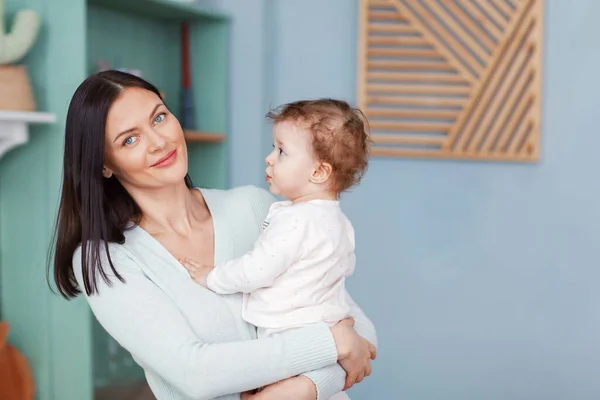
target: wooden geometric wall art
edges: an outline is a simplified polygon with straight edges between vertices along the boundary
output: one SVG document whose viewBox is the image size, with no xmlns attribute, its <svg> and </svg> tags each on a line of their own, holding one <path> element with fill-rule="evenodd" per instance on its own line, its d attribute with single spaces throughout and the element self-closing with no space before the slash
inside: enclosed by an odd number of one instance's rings
<svg viewBox="0 0 600 400">
<path fill-rule="evenodd" d="M 371 137 L 374 143 L 371 154 L 383 156 L 506 161 L 537 161 L 539 156 L 541 104 L 543 28 L 543 0 L 359 0 L 358 73 L 357 103 L 370 121 Z"/>
</svg>

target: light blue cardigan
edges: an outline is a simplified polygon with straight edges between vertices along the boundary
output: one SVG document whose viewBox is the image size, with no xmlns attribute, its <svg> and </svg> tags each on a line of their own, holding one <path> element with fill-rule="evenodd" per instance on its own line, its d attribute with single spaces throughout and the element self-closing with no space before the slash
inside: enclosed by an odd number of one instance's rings
<svg viewBox="0 0 600 400">
<path fill-rule="evenodd" d="M 127 231 L 124 245 L 110 243 L 110 252 L 113 263 L 127 283 L 122 283 L 113 277 L 111 286 L 99 279 L 99 294 L 87 298 L 94 315 L 110 335 L 132 354 L 137 363 L 144 369 L 149 384 L 157 400 L 210 399 L 238 399 L 241 392 L 270 384 L 282 379 L 305 373 L 316 383 L 319 400 L 325 400 L 342 389 L 346 374 L 337 362 L 337 350 L 330 330 L 324 323 L 291 331 L 266 339 L 256 339 L 256 329 L 241 318 L 242 298 L 240 294 L 218 295 L 194 283 L 179 262 L 157 241 L 140 227 L 135 226 Z M 215 263 L 240 256 L 250 249 L 259 235 L 262 221 L 275 198 L 267 191 L 254 187 L 247 186 L 229 190 L 201 190 L 213 218 L 215 235 Z M 376 345 L 375 327 L 350 298 L 357 331 Z M 82 288 L 81 253 L 79 248 L 74 255 L 73 266 L 77 280 Z M 102 263 L 107 263 L 105 255 Z"/>
</svg>

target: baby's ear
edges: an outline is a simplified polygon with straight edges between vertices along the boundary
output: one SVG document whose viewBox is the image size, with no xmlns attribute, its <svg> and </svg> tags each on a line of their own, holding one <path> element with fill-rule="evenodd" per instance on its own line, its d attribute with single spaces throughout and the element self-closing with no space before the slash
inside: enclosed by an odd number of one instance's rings
<svg viewBox="0 0 600 400">
<path fill-rule="evenodd" d="M 332 166 L 328 163 L 324 162 L 320 162 L 313 171 L 310 179 L 312 183 L 319 184 L 325 183 L 330 177 L 332 173 Z"/>
</svg>

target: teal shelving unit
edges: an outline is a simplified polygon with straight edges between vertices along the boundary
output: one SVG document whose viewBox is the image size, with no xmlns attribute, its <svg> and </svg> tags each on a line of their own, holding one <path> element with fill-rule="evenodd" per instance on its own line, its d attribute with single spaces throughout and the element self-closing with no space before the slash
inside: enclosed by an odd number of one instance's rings
<svg viewBox="0 0 600 400">
<path fill-rule="evenodd" d="M 180 36 L 181 22 L 185 20 L 189 23 L 191 70 L 195 109 L 195 120 L 197 124 L 192 131 L 186 131 L 189 153 L 189 170 L 194 184 L 204 187 L 226 188 L 227 166 L 225 132 L 227 128 L 227 109 L 228 19 L 225 15 L 204 10 L 187 3 L 164 0 L 88 0 L 87 17 L 87 66 L 89 74 L 95 72 L 99 59 L 107 62 L 114 68 L 133 68 L 141 71 L 143 76 L 157 86 L 165 95 L 165 103 L 175 115 L 180 117 L 181 55 Z M 124 385 L 143 378 L 142 370 L 134 363 L 129 354 L 110 338 L 94 319 L 93 323 L 94 365 L 94 386 L 99 389 L 108 385 Z"/>
<path fill-rule="evenodd" d="M 88 4 L 114 10 L 118 12 L 123 12 L 133 14 L 141 17 L 156 18 L 164 21 L 168 19 L 175 20 L 216 21 L 226 22 L 230 19 L 228 15 L 215 10 L 203 8 L 196 4 L 183 1 L 173 0 L 129 0 L 125 1 L 119 0 L 88 0 Z"/>
<path fill-rule="evenodd" d="M 56 123 L 32 127 L 29 143 L 12 151 L 0 160 L 0 318 L 11 323 L 10 341 L 27 356 L 34 374 L 37 400 L 92 400 L 96 389 L 143 379 L 141 370 L 126 352 L 115 343 L 95 320 L 83 298 L 68 302 L 50 292 L 45 279 L 46 259 L 58 203 L 63 151 L 64 125 L 68 103 L 75 89 L 84 78 L 96 71 L 98 59 L 108 61 L 112 67 L 137 68 L 164 92 L 167 105 L 176 116 L 180 117 L 180 23 L 187 20 L 190 30 L 191 71 L 195 105 L 195 127 L 185 132 L 188 144 L 190 176 L 197 186 L 212 188 L 228 188 L 227 160 L 229 40 L 230 19 L 223 13 L 176 0 L 5 0 L 6 18 L 11 19 L 20 9 L 29 8 L 39 12 L 43 24 L 39 40 L 23 61 L 28 69 L 38 109 L 56 115 Z"/>
</svg>

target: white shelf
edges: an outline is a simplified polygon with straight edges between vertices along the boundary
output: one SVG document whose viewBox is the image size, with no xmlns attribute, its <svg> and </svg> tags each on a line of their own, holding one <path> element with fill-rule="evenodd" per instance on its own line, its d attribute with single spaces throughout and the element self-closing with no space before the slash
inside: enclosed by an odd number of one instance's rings
<svg viewBox="0 0 600 400">
<path fill-rule="evenodd" d="M 0 110 L 0 160 L 10 150 L 20 145 L 27 143 L 28 139 L 28 124 L 51 123 L 56 121 L 55 115 L 50 113 L 14 111 Z"/>
</svg>

